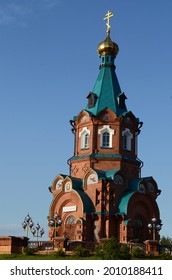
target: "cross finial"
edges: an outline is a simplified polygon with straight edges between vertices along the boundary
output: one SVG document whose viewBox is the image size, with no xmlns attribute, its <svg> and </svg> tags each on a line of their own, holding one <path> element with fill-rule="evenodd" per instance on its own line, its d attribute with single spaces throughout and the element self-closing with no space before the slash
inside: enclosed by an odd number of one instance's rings
<svg viewBox="0 0 172 280">
<path fill-rule="evenodd" d="M 107 34 L 110 34 L 110 27 L 111 29 L 110 23 L 110 19 L 114 14 L 111 12 L 109 10 L 104 19 L 105 20 L 107 20 L 106 27 L 107 25 L 107 31 L 106 29 Z"/>
</svg>

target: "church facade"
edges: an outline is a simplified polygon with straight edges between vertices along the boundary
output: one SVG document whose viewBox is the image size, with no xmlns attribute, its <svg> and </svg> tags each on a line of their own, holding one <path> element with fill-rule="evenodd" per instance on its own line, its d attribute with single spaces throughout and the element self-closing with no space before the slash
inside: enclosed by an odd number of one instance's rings
<svg viewBox="0 0 172 280">
<path fill-rule="evenodd" d="M 98 76 L 92 91 L 87 96 L 88 102 L 86 108 L 84 109 L 70 121 L 75 139 L 74 155 L 69 159 L 70 171 L 69 175 L 61 174 L 57 174 L 49 189 L 53 196 L 52 202 L 50 206 L 49 217 L 49 238 L 52 240 L 58 237 L 65 238 L 71 241 L 95 241 L 97 242 L 103 238 L 115 237 L 122 243 L 126 243 L 132 240 L 137 240 L 139 243 L 151 238 L 148 226 L 154 216 L 160 222 L 160 213 L 156 200 L 161 191 L 159 190 L 156 182 L 152 176 L 146 177 L 141 177 L 141 170 L 143 163 L 138 157 L 137 144 L 138 146 L 138 136 L 143 123 L 130 111 L 126 108 L 126 96 L 121 90 L 116 74 L 114 61 L 118 52 L 118 45 L 110 39 L 110 26 L 109 21 L 112 13 L 108 12 L 105 19 L 107 20 L 107 35 L 104 41 L 99 44 L 97 49 L 100 59 L 100 63 Z M 159 238 L 158 232 L 156 232 L 156 239 Z"/>
</svg>

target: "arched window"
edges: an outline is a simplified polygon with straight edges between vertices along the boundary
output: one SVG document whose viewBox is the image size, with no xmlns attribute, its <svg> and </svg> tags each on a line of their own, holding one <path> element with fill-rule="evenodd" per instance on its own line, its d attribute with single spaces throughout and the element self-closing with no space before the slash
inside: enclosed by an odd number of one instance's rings
<svg viewBox="0 0 172 280">
<path fill-rule="evenodd" d="M 87 95 L 88 101 L 88 108 L 91 108 L 95 106 L 97 98 L 96 94 L 95 94 L 91 92 L 90 92 L 88 96 Z"/>
<path fill-rule="evenodd" d="M 129 129 L 127 128 L 122 132 L 123 140 L 123 149 L 126 150 L 131 151 L 131 141 L 133 137 L 133 136 Z"/>
<path fill-rule="evenodd" d="M 114 134 L 114 130 L 109 127 L 111 126 L 107 125 L 104 125 L 103 128 L 102 128 L 98 130 L 98 134 L 100 135 L 100 147 L 105 148 L 112 148 L 112 137 Z"/>
<path fill-rule="evenodd" d="M 110 143 L 109 140 L 110 142 L 110 134 L 108 132 L 104 132 L 102 135 L 102 147 L 109 147 Z"/>
<path fill-rule="evenodd" d="M 89 143 L 90 137 L 88 133 L 86 133 L 85 136 L 84 143 L 84 147 L 85 149 L 89 148 Z"/>
<path fill-rule="evenodd" d="M 73 216 L 69 216 L 66 220 L 66 224 L 75 224 L 76 222 L 75 218 Z"/>
<path fill-rule="evenodd" d="M 129 146 L 129 139 L 127 134 L 124 134 L 123 139 L 123 149 L 127 150 Z"/>
<path fill-rule="evenodd" d="M 90 145 L 90 130 L 88 130 L 85 126 L 79 134 L 80 139 L 81 137 L 81 149 L 88 149 Z"/>
</svg>

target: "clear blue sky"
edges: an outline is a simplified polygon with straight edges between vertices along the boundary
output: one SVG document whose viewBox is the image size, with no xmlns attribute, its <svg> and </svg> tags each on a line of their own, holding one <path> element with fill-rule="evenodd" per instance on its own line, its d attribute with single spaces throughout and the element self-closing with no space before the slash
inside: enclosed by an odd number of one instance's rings
<svg viewBox="0 0 172 280">
<path fill-rule="evenodd" d="M 47 234 L 47 217 L 52 196 L 48 189 L 57 173 L 69 173 L 67 161 L 73 154 L 73 135 L 70 129 L 69 120 L 79 113 L 86 105 L 86 97 L 92 89 L 98 74 L 99 60 L 96 49 L 98 44 L 106 38 L 104 17 L 109 9 L 116 14 L 111 21 L 111 38 L 118 43 L 120 50 L 116 60 L 117 74 L 121 87 L 127 97 L 127 106 L 144 124 L 139 139 L 139 157 L 144 163 L 142 170 L 142 176 L 153 176 L 162 192 L 158 199 L 163 227 L 161 234 L 172 237 L 171 201 L 172 193 L 171 179 L 172 173 L 172 147 L 171 143 L 172 135 L 172 71 L 172 0 L 150 0 L 52 0 L 0 0 L 0 191 L 0 235 L 24 235 L 21 224 L 28 211 L 35 222 L 39 221 L 46 231 L 44 239 L 48 239 Z"/>
</svg>

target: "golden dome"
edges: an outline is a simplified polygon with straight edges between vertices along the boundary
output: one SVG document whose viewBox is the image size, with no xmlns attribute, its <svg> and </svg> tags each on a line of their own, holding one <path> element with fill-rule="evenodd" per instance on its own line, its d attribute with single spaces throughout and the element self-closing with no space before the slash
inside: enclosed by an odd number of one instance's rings
<svg viewBox="0 0 172 280">
<path fill-rule="evenodd" d="M 115 58 L 118 53 L 119 49 L 117 44 L 111 40 L 110 36 L 108 35 L 110 34 L 108 34 L 105 40 L 98 45 L 97 49 L 99 56 L 106 55 L 113 55 L 114 57 Z"/>
</svg>

